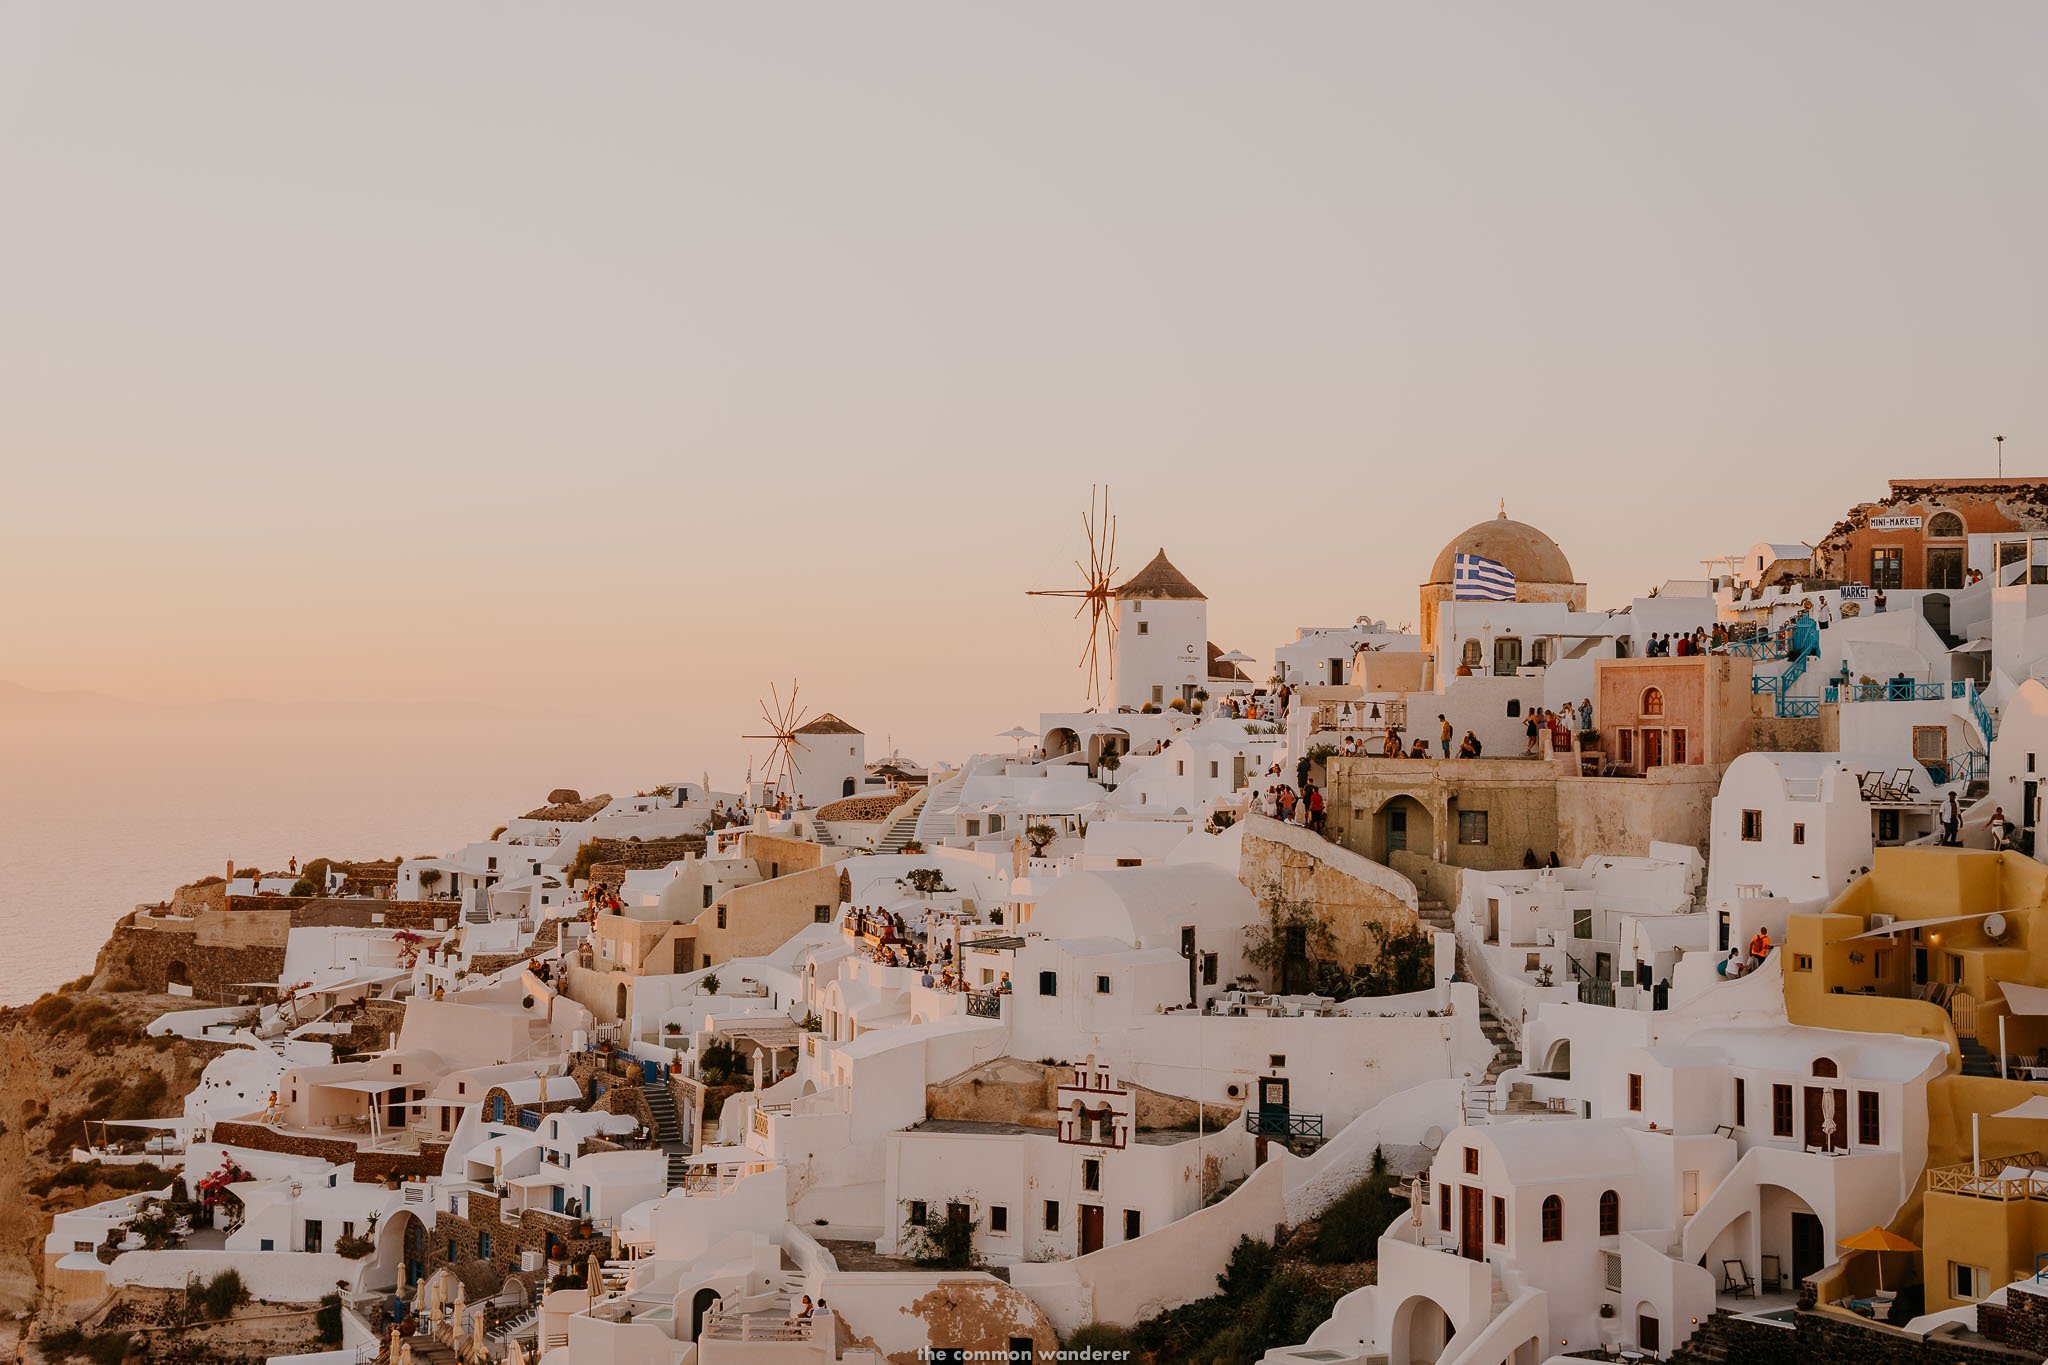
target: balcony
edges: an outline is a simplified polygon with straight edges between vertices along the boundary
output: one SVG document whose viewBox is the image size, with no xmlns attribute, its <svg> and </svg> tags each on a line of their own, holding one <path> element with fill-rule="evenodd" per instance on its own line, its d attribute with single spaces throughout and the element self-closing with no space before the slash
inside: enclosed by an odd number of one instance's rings
<svg viewBox="0 0 2048 1365">
<path fill-rule="evenodd" d="M 975 992 L 967 994 L 965 1005 L 967 1016 L 989 1020 L 1001 1020 L 1001 992 Z"/>
<path fill-rule="evenodd" d="M 1323 1115 L 1286 1113 L 1266 1114 L 1256 1110 L 1248 1110 L 1244 1117 L 1244 1125 L 1247 1131 L 1257 1136 L 1287 1140 L 1305 1140 L 1320 1144 L 1324 1139 Z"/>
<path fill-rule="evenodd" d="M 2037 1151 L 1991 1158 L 1980 1162 L 1930 1168 L 1927 1172 L 1927 1192 L 1939 1193 L 2001 1201 L 2048 1199 L 2048 1157 Z"/>
</svg>

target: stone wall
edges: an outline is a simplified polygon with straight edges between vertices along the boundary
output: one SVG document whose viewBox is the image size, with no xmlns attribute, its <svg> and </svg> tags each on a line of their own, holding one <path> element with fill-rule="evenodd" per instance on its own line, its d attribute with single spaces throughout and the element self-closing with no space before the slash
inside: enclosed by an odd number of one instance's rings
<svg viewBox="0 0 2048 1365">
<path fill-rule="evenodd" d="M 1277 883 L 1284 897 L 1310 901 L 1322 923 L 1330 930 L 1335 960 L 1350 969 L 1373 962 L 1378 951 L 1373 925 L 1388 933 L 1419 929 L 1416 888 L 1398 873 L 1311 833 L 1257 815 L 1244 821 L 1238 877 L 1255 897 L 1262 897 L 1269 885 Z"/>
<path fill-rule="evenodd" d="M 224 1145 L 317 1158 L 332 1164 L 340 1164 L 358 1160 L 358 1147 L 352 1141 L 278 1132 L 259 1124 L 231 1121 L 215 1122 L 212 1128 L 212 1140 Z"/>
<path fill-rule="evenodd" d="M 1959 1340 L 1937 1334 L 1921 1335 L 1859 1319 L 1847 1319 L 1832 1312 L 1798 1312 L 1792 1329 L 1717 1313 L 1668 1358 L 1675 1365 L 1704 1365 L 1708 1362 L 1741 1362 L 1745 1365 L 2011 1365 L 2042 1360 L 2042 1350 L 2029 1348 L 2023 1352 L 1979 1338 Z"/>
<path fill-rule="evenodd" d="M 1593 854 L 1648 856 L 1650 842 L 1676 843 L 1706 851 L 1711 823 L 1711 805 L 1725 768 L 1719 764 L 1658 767 L 1642 777 L 1560 777 L 1557 790 L 1559 841 L 1555 846 L 1562 864 L 1575 867 Z"/>
<path fill-rule="evenodd" d="M 275 981 L 285 965 L 283 945 L 234 945 L 200 944 L 192 921 L 148 921 L 138 923 L 126 921 L 116 927 L 100 950 L 95 969 L 96 980 L 126 979 L 144 990 L 161 993 L 173 982 L 190 985 L 197 997 L 214 1000 L 240 1000 L 252 994 L 243 982 Z"/>
<path fill-rule="evenodd" d="M 426 1240 L 426 1272 L 430 1275 L 445 1265 L 468 1266 L 482 1261 L 507 1277 L 518 1277 L 534 1289 L 545 1273 L 521 1271 L 522 1253 L 539 1251 L 545 1264 L 552 1250 L 566 1253 L 558 1259 L 567 1267 L 584 1267 L 592 1254 L 610 1255 L 610 1237 L 577 1220 L 544 1210 L 524 1209 L 516 1223 L 504 1221 L 498 1196 L 473 1188 L 465 1197 L 465 1214 L 440 1213 Z M 482 1256 L 482 1238 L 490 1237 L 490 1256 Z"/>
</svg>

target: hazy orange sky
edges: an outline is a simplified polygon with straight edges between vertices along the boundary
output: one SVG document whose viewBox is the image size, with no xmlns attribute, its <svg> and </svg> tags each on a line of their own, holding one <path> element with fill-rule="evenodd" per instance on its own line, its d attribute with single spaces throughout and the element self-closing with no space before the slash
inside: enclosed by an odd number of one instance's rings
<svg viewBox="0 0 2048 1365">
<path fill-rule="evenodd" d="M 13 3 L 0 14 L 0 679 L 154 699 L 419 700 L 674 713 L 727 747 L 770 678 L 803 677 L 806 698 L 935 758 L 1080 696 L 1076 627 L 1024 589 L 1064 581 L 1092 480 L 1115 484 L 1126 570 L 1162 545 L 1211 598 L 1214 638 L 1264 658 L 1299 625 L 1415 616 L 1415 586 L 1440 544 L 1497 504 L 1555 534 L 1602 604 L 1760 539 L 1812 539 L 1892 476 L 1988 472 L 2002 430 L 2011 471 L 2043 473 L 2048 10 L 2037 4 L 1029 4 L 694 5 Z"/>
</svg>

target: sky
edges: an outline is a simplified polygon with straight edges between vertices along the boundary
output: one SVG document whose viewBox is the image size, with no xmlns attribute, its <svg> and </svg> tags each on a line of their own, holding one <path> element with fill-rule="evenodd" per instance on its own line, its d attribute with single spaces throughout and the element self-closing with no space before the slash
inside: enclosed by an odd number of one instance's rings
<svg viewBox="0 0 2048 1365">
<path fill-rule="evenodd" d="M 0 680 L 166 703 L 454 704 L 668 718 L 676 745 L 728 762 L 772 679 L 912 754 L 953 758 L 1082 695 L 1077 625 L 1026 589 L 1067 584 L 1092 483 L 1113 486 L 1124 571 L 1162 547 L 1209 596 L 1216 642 L 1265 658 L 1300 625 L 1414 620 L 1417 586 L 1440 545 L 1499 506 L 1553 534 L 1602 605 L 1760 540 L 1812 540 L 1891 477 L 1989 473 L 1999 432 L 2010 471 L 2048 474 L 2048 279 L 2039 242 L 2048 207 L 2048 9 L 2036 4 L 1570 4 L 865 3 L 861 5 L 13 3 L 0 21 Z"/>
</svg>

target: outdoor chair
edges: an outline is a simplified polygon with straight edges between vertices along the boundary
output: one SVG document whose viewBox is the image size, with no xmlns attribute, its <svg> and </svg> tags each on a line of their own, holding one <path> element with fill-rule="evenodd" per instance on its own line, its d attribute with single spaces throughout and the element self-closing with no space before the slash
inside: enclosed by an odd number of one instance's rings
<svg viewBox="0 0 2048 1365">
<path fill-rule="evenodd" d="M 1755 1283 L 1749 1277 L 1746 1266 L 1741 1260 L 1725 1260 L 1723 1292 L 1734 1297 L 1748 1296 L 1754 1297 L 1756 1293 Z"/>
</svg>

